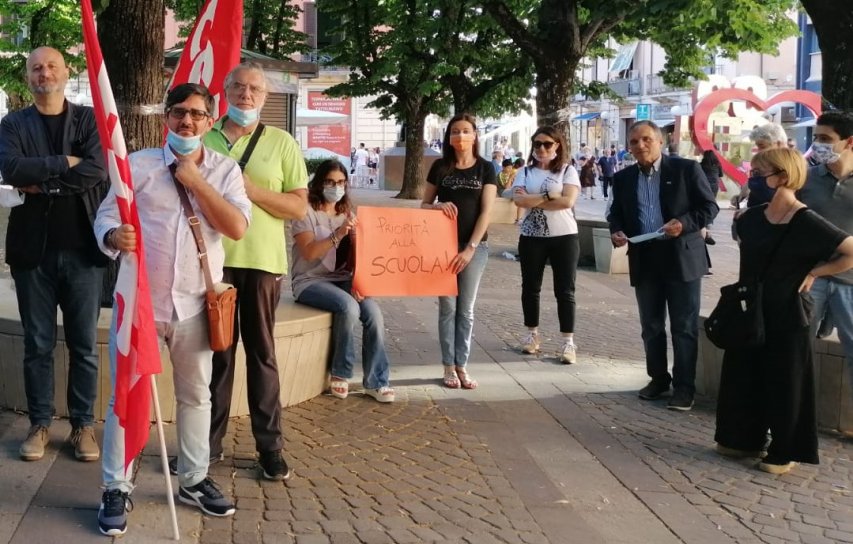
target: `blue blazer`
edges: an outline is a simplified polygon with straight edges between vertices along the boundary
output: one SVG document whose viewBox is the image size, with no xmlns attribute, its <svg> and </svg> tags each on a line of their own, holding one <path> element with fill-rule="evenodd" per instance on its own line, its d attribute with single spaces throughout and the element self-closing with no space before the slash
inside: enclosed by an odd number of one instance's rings
<svg viewBox="0 0 853 544">
<path fill-rule="evenodd" d="M 700 278 L 708 272 L 707 250 L 700 230 L 713 220 L 719 210 L 706 178 L 698 162 L 688 159 L 664 156 L 661 160 L 660 173 L 660 202 L 664 223 L 676 218 L 683 224 L 682 234 L 677 237 L 629 245 L 628 251 L 631 285 L 635 286 L 646 280 L 663 279 L 690 281 Z M 616 173 L 613 182 L 613 201 L 607 218 L 611 233 L 622 231 L 630 238 L 641 233 L 637 193 L 640 168 L 635 164 Z"/>
</svg>

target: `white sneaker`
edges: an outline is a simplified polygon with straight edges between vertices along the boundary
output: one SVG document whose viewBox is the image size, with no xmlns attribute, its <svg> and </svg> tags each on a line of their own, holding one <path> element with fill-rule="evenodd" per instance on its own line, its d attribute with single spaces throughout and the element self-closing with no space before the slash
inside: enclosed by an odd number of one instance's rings
<svg viewBox="0 0 853 544">
<path fill-rule="evenodd" d="M 561 363 L 568 364 L 574 364 L 576 361 L 576 348 L 575 344 L 571 341 L 565 341 L 561 349 L 559 358 Z"/>
<path fill-rule="evenodd" d="M 534 354 L 538 352 L 540 347 L 539 334 L 536 332 L 530 331 L 527 335 L 523 341 L 522 346 L 522 352 L 526 354 Z"/>
</svg>

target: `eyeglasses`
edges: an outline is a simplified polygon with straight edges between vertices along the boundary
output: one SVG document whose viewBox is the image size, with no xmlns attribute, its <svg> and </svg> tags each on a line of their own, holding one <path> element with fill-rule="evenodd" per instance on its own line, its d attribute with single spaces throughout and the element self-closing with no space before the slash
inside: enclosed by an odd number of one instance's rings
<svg viewBox="0 0 853 544">
<path fill-rule="evenodd" d="M 556 142 L 552 141 L 533 141 L 532 144 L 534 149 L 538 149 L 544 147 L 545 150 L 549 150 L 554 146 Z"/>
<path fill-rule="evenodd" d="M 211 115 L 204 110 L 192 109 L 188 109 L 180 107 L 172 107 L 167 111 L 171 119 L 182 120 L 188 113 L 193 121 L 202 121 Z"/>
<path fill-rule="evenodd" d="M 259 96 L 266 93 L 265 89 L 256 85 L 250 85 L 234 81 L 229 85 L 229 89 L 236 92 L 241 93 L 245 92 L 247 88 L 251 94 L 255 96 Z"/>
<path fill-rule="evenodd" d="M 347 184 L 347 180 L 340 180 L 326 179 L 323 183 L 324 188 L 345 187 Z"/>
<path fill-rule="evenodd" d="M 785 172 L 783 171 L 779 171 L 779 170 L 771 172 L 766 174 L 759 170 L 752 169 L 754 170 L 750 170 L 749 175 L 751 177 L 770 177 Z"/>
</svg>

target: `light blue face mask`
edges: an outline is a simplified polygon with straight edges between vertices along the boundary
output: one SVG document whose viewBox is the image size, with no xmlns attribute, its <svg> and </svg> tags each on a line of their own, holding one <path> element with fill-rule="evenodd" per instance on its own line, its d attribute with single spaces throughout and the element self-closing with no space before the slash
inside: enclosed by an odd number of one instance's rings
<svg viewBox="0 0 853 544">
<path fill-rule="evenodd" d="M 179 155 L 186 155 L 198 149 L 201 144 L 201 136 L 184 137 L 168 129 L 167 138 L 167 142 L 173 152 Z"/>
<path fill-rule="evenodd" d="M 342 199 L 346 192 L 346 188 L 341 186 L 335 185 L 335 187 L 325 188 L 323 192 L 324 198 L 327 202 L 336 203 Z"/>
<path fill-rule="evenodd" d="M 240 126 L 246 127 L 259 120 L 259 109 L 255 109 L 243 110 L 232 104 L 228 103 L 227 112 L 228 118 Z"/>
<path fill-rule="evenodd" d="M 840 158 L 840 154 L 834 151 L 834 144 L 830 143 L 814 142 L 811 147 L 812 149 L 812 157 L 815 162 L 819 164 L 831 164 L 838 161 Z"/>
</svg>

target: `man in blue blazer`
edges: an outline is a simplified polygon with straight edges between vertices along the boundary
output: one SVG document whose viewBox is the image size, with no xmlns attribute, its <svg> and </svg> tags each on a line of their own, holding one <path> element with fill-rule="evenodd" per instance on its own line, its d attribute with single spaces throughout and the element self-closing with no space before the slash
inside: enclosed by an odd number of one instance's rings
<svg viewBox="0 0 853 544">
<path fill-rule="evenodd" d="M 628 252 L 631 285 L 636 289 L 648 374 L 652 381 L 638 392 L 641 399 L 656 399 L 668 392 L 672 383 L 674 390 L 667 406 L 671 409 L 687 411 L 692 408 L 695 389 L 695 368 L 698 349 L 698 317 L 702 276 L 708 272 L 708 261 L 705 244 L 700 232 L 717 214 L 719 209 L 698 162 L 687 159 L 662 156 L 663 137 L 659 127 L 650 121 L 639 121 L 629 129 L 629 150 L 638 163 L 616 173 L 613 185 L 613 201 L 608 217 L 612 242 L 617 248 L 629 243 Z M 669 313 L 674 357 L 672 374 L 668 372 L 666 322 L 667 309 Z M 651 240 L 641 241 L 634 237 L 656 234 Z"/>
</svg>

